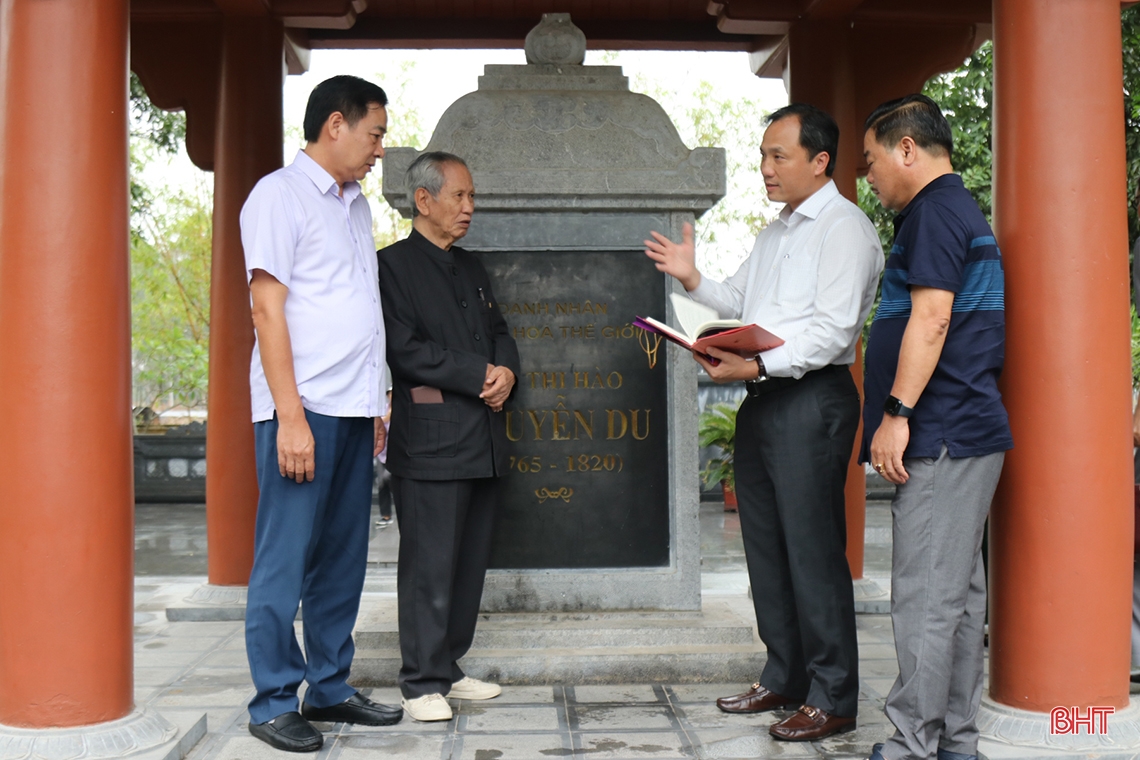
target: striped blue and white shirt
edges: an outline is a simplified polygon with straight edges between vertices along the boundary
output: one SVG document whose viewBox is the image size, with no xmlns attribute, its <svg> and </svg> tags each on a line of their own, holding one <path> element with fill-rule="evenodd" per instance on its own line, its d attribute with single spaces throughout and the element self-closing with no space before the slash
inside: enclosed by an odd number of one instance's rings
<svg viewBox="0 0 1140 760">
<path fill-rule="evenodd" d="M 910 287 L 931 287 L 955 293 L 952 317 L 938 365 L 916 405 L 910 421 L 910 441 L 904 457 L 939 457 L 944 445 L 953 458 L 978 456 L 1010 449 L 1013 444 L 1007 415 L 997 385 L 1004 361 L 1004 274 L 1000 251 L 990 226 L 958 175 L 948 173 L 927 184 L 894 220 L 895 239 L 883 272 L 881 300 L 872 325 L 866 353 L 863 461 L 868 461 L 870 443 L 882 419 L 884 403 L 893 386 L 903 334 L 911 313 Z"/>
</svg>

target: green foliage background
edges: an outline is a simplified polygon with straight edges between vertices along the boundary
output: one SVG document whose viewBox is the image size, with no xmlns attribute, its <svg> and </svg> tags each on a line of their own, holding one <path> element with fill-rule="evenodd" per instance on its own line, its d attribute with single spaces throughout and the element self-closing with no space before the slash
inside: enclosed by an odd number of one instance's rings
<svg viewBox="0 0 1140 760">
<path fill-rule="evenodd" d="M 176 192 L 150 186 L 141 179 L 147 166 L 179 151 L 185 142 L 185 114 L 162 111 L 151 104 L 137 78 L 132 74 L 130 82 L 131 127 L 130 138 L 130 214 L 133 404 L 137 409 L 178 406 L 198 409 L 206 404 L 208 377 L 209 303 L 212 220 L 212 202 L 209 188 Z"/>
</svg>

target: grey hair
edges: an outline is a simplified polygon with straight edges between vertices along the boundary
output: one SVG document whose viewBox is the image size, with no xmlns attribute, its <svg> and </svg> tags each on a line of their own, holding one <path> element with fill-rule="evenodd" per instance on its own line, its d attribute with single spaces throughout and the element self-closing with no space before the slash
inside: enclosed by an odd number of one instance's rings
<svg viewBox="0 0 1140 760">
<path fill-rule="evenodd" d="M 442 169 L 443 164 L 453 163 L 468 168 L 466 162 L 460 157 L 451 153 L 440 151 L 429 151 L 421 154 L 412 162 L 406 171 L 405 180 L 408 196 L 411 202 L 412 217 L 419 215 L 415 200 L 415 194 L 418 189 L 423 188 L 434 198 L 438 198 L 439 194 L 443 187 L 445 179 Z"/>
</svg>

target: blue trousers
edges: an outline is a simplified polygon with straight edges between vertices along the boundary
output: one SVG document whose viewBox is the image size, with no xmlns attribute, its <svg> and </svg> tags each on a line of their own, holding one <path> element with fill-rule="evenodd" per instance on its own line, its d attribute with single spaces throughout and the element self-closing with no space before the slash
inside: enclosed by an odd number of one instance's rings
<svg viewBox="0 0 1140 760">
<path fill-rule="evenodd" d="M 371 505 L 373 426 L 371 418 L 337 418 L 305 411 L 315 442 L 315 480 L 299 483 L 280 474 L 277 455 L 278 419 L 255 423 L 255 442 L 260 492 L 256 525 L 254 562 L 250 579 L 246 615 L 246 647 L 252 677 L 257 693 L 248 707 L 252 723 L 263 723 L 283 713 L 299 710 L 297 692 L 302 680 L 307 681 L 306 703 L 322 708 L 346 701 L 356 690 L 346 684 L 355 650 L 351 634 L 357 616 L 365 574 Z M 301 651 L 294 628 L 295 613 L 303 603 L 305 654 Z"/>
</svg>

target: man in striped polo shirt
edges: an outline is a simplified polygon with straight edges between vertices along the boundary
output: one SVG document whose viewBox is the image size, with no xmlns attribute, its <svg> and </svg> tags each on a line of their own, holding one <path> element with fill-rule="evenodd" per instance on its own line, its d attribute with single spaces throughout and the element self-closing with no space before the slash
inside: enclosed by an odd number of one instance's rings
<svg viewBox="0 0 1140 760">
<path fill-rule="evenodd" d="M 975 720 L 981 696 L 986 585 L 981 550 L 985 522 L 1012 435 L 997 383 L 1004 360 L 1004 277 L 1001 258 L 991 227 L 951 165 L 953 144 L 950 128 L 937 104 L 923 95 L 911 95 L 879 106 L 866 121 L 864 146 L 870 184 L 884 207 L 897 212 L 894 243 L 883 274 L 881 302 L 871 329 L 866 356 L 863 459 L 898 487 L 893 503 L 892 617 L 900 672 L 884 707 L 897 732 L 887 742 L 873 747 L 872 759 L 935 758 L 939 760 L 976 760 L 978 736 Z"/>
</svg>

